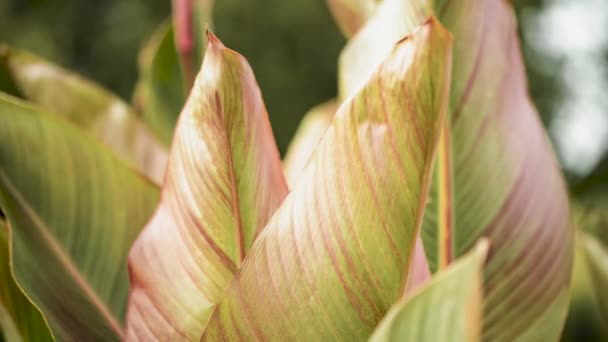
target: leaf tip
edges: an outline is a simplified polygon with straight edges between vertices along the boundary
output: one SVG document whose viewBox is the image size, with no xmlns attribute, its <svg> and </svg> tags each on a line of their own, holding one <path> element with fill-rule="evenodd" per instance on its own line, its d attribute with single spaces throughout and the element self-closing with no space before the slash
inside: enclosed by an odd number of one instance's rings
<svg viewBox="0 0 608 342">
<path fill-rule="evenodd" d="M 208 42 L 209 49 L 210 48 L 217 48 L 221 49 L 225 47 L 224 46 L 220 39 L 208 29 L 208 24 L 206 24 L 205 30 Z"/>
<path fill-rule="evenodd" d="M 428 39 L 432 36 L 435 36 L 441 41 L 448 45 L 447 46 L 451 48 L 453 41 L 452 34 L 447 30 L 444 27 L 441 23 L 435 16 L 431 14 L 416 30 L 400 39 L 395 45 L 396 47 L 409 42 L 417 39 L 414 37 L 421 37 L 418 39 Z M 426 37 L 428 38 L 421 38 Z"/>
</svg>

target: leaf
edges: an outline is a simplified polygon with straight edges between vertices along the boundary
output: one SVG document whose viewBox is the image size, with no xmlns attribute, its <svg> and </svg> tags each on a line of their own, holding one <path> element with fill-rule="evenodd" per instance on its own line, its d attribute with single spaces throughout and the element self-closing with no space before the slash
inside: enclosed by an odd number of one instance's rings
<svg viewBox="0 0 608 342">
<path fill-rule="evenodd" d="M 601 311 L 605 322 L 608 322 L 608 294 L 606 290 L 608 289 L 608 245 L 601 243 L 600 240 L 589 234 L 581 232 L 580 234 L 581 242 L 583 246 L 592 281 L 599 301 Z M 604 228 L 608 228 L 608 226 L 604 226 Z"/>
<path fill-rule="evenodd" d="M 182 74 L 179 58 L 175 46 L 172 26 L 165 23 L 158 29 L 140 54 L 140 67 L 141 77 L 137 84 L 134 96 L 134 104 L 143 114 L 143 120 L 165 146 L 169 147 L 180 111 L 185 102 L 187 95 L 184 78 Z"/>
<path fill-rule="evenodd" d="M 371 342 L 394 341 L 418 341 L 422 342 L 461 341 L 479 341 L 481 336 L 481 322 L 483 291 L 483 267 L 488 248 L 488 240 L 482 239 L 473 250 L 457 260 L 446 269 L 436 274 L 432 281 L 406 302 L 394 305 L 386 316 L 376 329 L 370 340 Z"/>
<path fill-rule="evenodd" d="M 449 237 L 445 239 L 448 258 L 452 259 L 464 253 L 482 236 L 488 237 L 492 247 L 485 270 L 484 340 L 511 340 L 548 341 L 557 339 L 567 313 L 574 244 L 574 235 L 565 183 L 537 113 L 527 93 L 526 77 L 518 41 L 516 22 L 510 3 L 502 1 L 483 1 L 461 0 L 442 4 L 437 10 L 442 21 L 455 36 L 452 93 L 450 99 L 450 128 L 444 149 L 451 153 L 449 159 L 438 157 L 438 161 L 451 177 L 442 183 L 452 189 L 443 188 L 439 194 L 446 195 L 449 209 L 442 212 L 454 219 L 445 228 Z"/>
<path fill-rule="evenodd" d="M 5 340 L 10 341 L 51 341 L 53 340 L 42 316 L 39 312 L 24 295 L 13 279 L 10 268 L 8 227 L 6 223 L 0 219 L 0 323 Z"/>
<path fill-rule="evenodd" d="M 608 325 L 602 317 L 596 297 L 593 286 L 589 267 L 586 259 L 585 252 L 580 233 L 577 233 L 576 237 L 575 254 L 572 276 L 571 296 L 567 319 L 560 340 L 564 342 L 584 340 L 593 341 L 603 341 L 608 340 Z M 577 222 L 577 215 L 580 211 L 578 205 L 573 205 L 573 213 Z"/>
<path fill-rule="evenodd" d="M 378 5 L 378 0 L 327 0 L 327 3 L 330 10 L 340 29 L 346 37 L 350 37 L 356 33 L 365 23 L 370 16 L 374 13 Z"/>
<path fill-rule="evenodd" d="M 201 340 L 360 340 L 366 338 L 403 291 L 426 196 L 432 161 L 447 99 L 450 69 L 451 38 L 432 18 L 413 36 L 399 43 L 365 88 L 344 103 L 314 153 L 299 181 L 257 240 L 209 322 Z"/>
<path fill-rule="evenodd" d="M 312 109 L 305 115 L 294 136 L 283 161 L 283 167 L 290 187 L 294 187 L 296 182 L 328 127 L 330 126 L 338 105 L 336 101 L 332 100 L 318 106 Z M 408 282 L 405 289 L 404 295 L 409 293 L 426 282 L 430 279 L 430 272 L 421 239 L 418 236 L 408 277 Z"/>
<path fill-rule="evenodd" d="M 158 199 L 158 191 L 152 184 L 136 174 L 89 136 L 84 134 L 76 127 L 53 115 L 47 114 L 16 99 L 0 93 L 0 206 L 7 218 L 11 231 L 11 253 L 13 272 L 17 284 L 44 315 L 54 337 L 60 341 L 118 340 L 123 334 L 122 324 L 128 290 L 127 253 L 139 230 L 150 216 Z"/>
<path fill-rule="evenodd" d="M 136 87 L 134 97 L 135 106 L 142 112 L 146 123 L 166 146 L 170 145 L 180 112 L 187 98 L 200 65 L 206 49 L 203 34 L 205 26 L 212 27 L 213 0 L 173 0 L 173 19 L 171 23 L 163 23 L 153 34 L 140 53 L 139 63 L 141 75 Z"/>
<path fill-rule="evenodd" d="M 441 269 L 471 248 L 480 237 L 488 237 L 492 247 L 484 273 L 485 300 L 483 340 L 512 340 L 528 338 L 535 341 L 554 339 L 555 332 L 544 328 L 537 322 L 560 329 L 567 311 L 573 253 L 573 232 L 565 183 L 537 114 L 527 94 L 526 80 L 519 47 L 515 19 L 509 2 L 498 0 L 465 0 L 443 1 L 435 0 L 432 4 L 441 22 L 454 36 L 454 59 L 449 110 L 449 124 L 445 128 L 439 147 L 434 180 L 429 197 L 422 236 L 432 270 Z M 353 38 L 341 56 L 342 97 L 349 96 L 370 73 L 390 42 L 411 30 L 412 23 L 423 20 L 427 1 L 386 0 L 377 11 L 377 16 Z M 529 331 L 537 328 L 549 335 L 539 337 Z"/>
<path fill-rule="evenodd" d="M 287 188 L 282 172 L 279 155 L 261 95 L 251 68 L 242 56 L 224 47 L 216 37 L 210 34 L 206 57 L 190 97 L 181 115 L 172 147 L 167 174 L 156 213 L 132 248 L 129 261 L 132 288 L 130 296 L 127 326 L 129 340 L 197 340 L 210 314 L 255 239 L 286 195 Z"/>
<path fill-rule="evenodd" d="M 211 23 L 213 4 L 213 0 L 172 0 L 173 23 L 175 38 L 175 45 L 178 53 L 183 76 L 185 83 L 185 89 L 189 90 L 191 88 L 204 56 L 205 56 L 205 45 L 203 33 L 208 27 L 211 28 Z"/>
<path fill-rule="evenodd" d="M 332 100 L 313 108 L 304 116 L 288 148 L 283 161 L 283 166 L 287 181 L 290 187 L 295 186 L 297 180 L 313 152 L 327 129 L 331 123 L 338 106 L 337 101 Z"/>
<path fill-rule="evenodd" d="M 4 88 L 0 89 L 21 97 L 42 107 L 46 110 L 61 115 L 78 126 L 90 132 L 102 142 L 107 145 L 120 157 L 156 182 L 161 183 L 166 164 L 167 152 L 150 134 L 131 108 L 120 99 L 92 82 L 32 54 L 5 46 L 0 46 L 0 69 L 5 71 L 17 89 Z"/>
<path fill-rule="evenodd" d="M 376 10 L 374 15 L 367 21 L 365 25 L 348 43 L 340 55 L 338 67 L 338 80 L 340 100 L 344 100 L 350 95 L 355 93 L 362 87 L 391 52 L 395 43 L 405 36 L 410 34 L 428 17 L 430 12 L 425 0 L 383 0 Z"/>
<path fill-rule="evenodd" d="M 608 208 L 605 198 L 596 198 L 590 203 L 585 203 L 579 206 L 575 206 L 575 210 L 577 226 L 581 228 L 578 235 L 578 245 L 583 251 L 590 279 L 596 294 L 599 309 L 605 323 L 608 323 L 608 296 L 606 291 L 608 283 L 608 217 L 606 209 Z"/>
</svg>

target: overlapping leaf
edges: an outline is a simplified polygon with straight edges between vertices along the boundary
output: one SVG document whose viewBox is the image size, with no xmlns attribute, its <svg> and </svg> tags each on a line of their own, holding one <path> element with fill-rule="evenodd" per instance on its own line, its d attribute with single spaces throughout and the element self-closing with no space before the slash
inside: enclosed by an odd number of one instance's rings
<svg viewBox="0 0 608 342">
<path fill-rule="evenodd" d="M 179 114 L 185 102 L 187 94 L 186 84 L 181 70 L 179 58 L 175 46 L 173 28 L 169 23 L 164 23 L 153 35 L 140 54 L 139 63 L 141 76 L 136 87 L 133 101 L 136 108 L 142 113 L 144 121 L 165 146 L 169 146 L 172 138 Z"/>
<path fill-rule="evenodd" d="M 391 309 L 375 331 L 370 340 L 374 342 L 391 341 L 445 342 L 460 341 L 479 341 L 481 336 L 481 320 L 483 289 L 483 267 L 488 248 L 487 240 L 481 240 L 472 251 L 436 275 L 430 283 L 406 302 L 397 304 Z"/>
<path fill-rule="evenodd" d="M 293 187 L 296 183 L 310 157 L 330 124 L 338 107 L 337 101 L 332 100 L 311 109 L 303 118 L 290 144 L 283 161 L 283 166 L 289 186 Z"/>
<path fill-rule="evenodd" d="M 118 340 L 123 334 L 122 322 L 124 317 L 128 290 L 127 258 L 128 250 L 142 226 L 151 215 L 158 199 L 158 191 L 153 185 L 125 165 L 91 137 L 58 116 L 47 114 L 6 95 L 0 94 L 0 206 L 9 221 L 12 267 L 16 282 L 43 314 L 55 338 L 62 341 Z"/>
<path fill-rule="evenodd" d="M 144 120 L 157 136 L 166 146 L 170 145 L 180 112 L 187 98 L 200 65 L 206 49 L 203 34 L 206 25 L 211 26 L 213 0 L 172 0 L 174 17 L 171 22 L 162 23 L 142 49 L 139 60 L 140 77 L 135 90 L 133 102 L 137 109 L 143 113 Z"/>
<path fill-rule="evenodd" d="M 296 185 L 297 181 L 315 149 L 332 121 L 338 105 L 336 100 L 331 100 L 312 109 L 305 115 L 294 136 L 283 161 L 283 166 L 290 188 Z M 406 295 L 425 283 L 430 279 L 430 271 L 421 238 L 417 236 L 417 239 L 408 277 L 409 281 L 403 295 Z"/>
<path fill-rule="evenodd" d="M 406 286 L 408 271 L 428 189 L 432 162 L 447 99 L 450 73 L 451 39 L 435 20 L 430 20 L 414 36 L 399 43 L 364 89 L 342 105 L 314 153 L 297 185 L 283 203 L 256 242 L 208 324 L 202 340 L 359 340 L 367 338 Z"/>
<path fill-rule="evenodd" d="M 130 268 L 132 284 L 127 325 L 129 340 L 198 340 L 211 312 L 238 268 L 254 240 L 287 193 L 287 188 L 265 108 L 252 71 L 242 56 L 224 47 L 218 39 L 211 35 L 204 63 L 187 104 L 182 112 L 173 143 L 161 201 L 156 213 L 134 245 L 130 255 Z"/>
<path fill-rule="evenodd" d="M 45 322 L 41 314 L 24 295 L 21 290 L 16 284 L 10 270 L 8 227 L 5 222 L 0 219 L 0 325 L 2 329 L 2 334 L 6 341 L 53 341 Z"/>
<path fill-rule="evenodd" d="M 7 78 L 6 82 L 0 83 L 0 90 L 18 96 L 35 103 L 46 110 L 63 116 L 80 127 L 90 132 L 107 145 L 120 157 L 158 183 L 162 180 L 167 158 L 167 152 L 149 132 L 129 106 L 116 96 L 87 80 L 32 54 L 3 46 L 0 50 L 0 68 Z"/>
<path fill-rule="evenodd" d="M 536 112 L 529 100 L 516 29 L 516 22 L 509 3 L 501 0 L 474 0 L 438 1 L 430 2 L 443 25 L 455 36 L 453 74 L 449 110 L 449 121 L 440 145 L 433 186 L 422 235 L 431 265 L 435 268 L 445 267 L 453 259 L 463 254 L 482 236 L 488 237 L 492 246 L 485 274 L 484 340 L 533 339 L 556 340 L 565 316 L 573 255 L 573 234 L 564 182 Z M 341 88 L 343 96 L 353 93 L 368 76 L 392 42 L 408 31 L 430 11 L 426 1 L 408 0 L 386 0 L 367 26 L 356 35 L 341 57 Z"/>
</svg>

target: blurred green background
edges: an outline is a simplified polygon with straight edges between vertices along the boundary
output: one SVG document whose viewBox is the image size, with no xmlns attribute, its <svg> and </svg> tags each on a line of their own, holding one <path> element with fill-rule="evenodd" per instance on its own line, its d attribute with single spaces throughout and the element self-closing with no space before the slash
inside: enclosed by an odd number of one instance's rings
<svg viewBox="0 0 608 342">
<path fill-rule="evenodd" d="M 582 201 L 608 197 L 608 53 L 608 0 L 513 0 L 520 25 L 519 29 L 529 78 L 530 92 L 556 149 L 573 196 Z M 346 42 L 335 25 L 323 0 L 217 0 L 214 11 L 215 31 L 225 44 L 246 56 L 253 68 L 265 99 L 280 150 L 284 152 L 301 118 L 310 107 L 336 96 L 336 58 Z M 32 51 L 97 81 L 129 101 L 137 78 L 136 58 L 141 45 L 159 24 L 170 15 L 170 0 L 0 0 L 0 41 Z M 600 324 L 585 282 L 581 281 L 574 293 L 578 313 L 569 319 L 565 340 L 579 341 L 594 341 L 608 338 L 605 325 L 603 335 L 597 329 Z"/>
</svg>

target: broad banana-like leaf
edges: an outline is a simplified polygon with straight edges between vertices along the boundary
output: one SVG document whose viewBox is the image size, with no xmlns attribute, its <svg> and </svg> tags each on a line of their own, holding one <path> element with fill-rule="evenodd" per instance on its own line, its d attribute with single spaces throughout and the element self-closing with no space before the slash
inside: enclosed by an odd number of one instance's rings
<svg viewBox="0 0 608 342">
<path fill-rule="evenodd" d="M 53 340 L 42 316 L 38 310 L 24 295 L 21 290 L 16 284 L 13 278 L 10 267 L 8 225 L 0 218 L 0 325 L 2 329 L 2 334 L 6 341 L 51 341 Z"/>
<path fill-rule="evenodd" d="M 398 43 L 390 56 L 362 90 L 343 104 L 313 155 L 299 181 L 260 236 L 211 317 L 202 340 L 359 340 L 367 338 L 407 285 L 407 277 L 426 197 L 433 158 L 446 105 L 450 75 L 451 37 L 431 18 L 415 35 Z"/>
<path fill-rule="evenodd" d="M 187 95 L 184 78 L 181 70 L 179 57 L 174 42 L 173 26 L 165 22 L 153 35 L 143 49 L 139 57 L 141 77 L 137 84 L 133 101 L 135 106 L 142 114 L 145 123 L 165 146 L 170 145 L 179 114 L 185 102 Z"/>
<path fill-rule="evenodd" d="M 290 187 L 295 186 L 296 182 L 317 145 L 318 145 L 323 135 L 331 123 L 338 106 L 337 101 L 332 100 L 314 108 L 305 115 L 294 136 L 283 161 L 283 167 Z M 410 268 L 408 279 L 410 279 L 404 293 L 406 295 L 429 280 L 431 275 L 421 238 L 417 237 L 413 258 Z"/>
<path fill-rule="evenodd" d="M 127 326 L 129 340 L 195 340 L 199 338 L 211 312 L 242 262 L 254 240 L 286 195 L 287 187 L 282 171 L 278 152 L 261 95 L 251 68 L 242 56 L 224 47 L 218 39 L 210 34 L 206 57 L 190 97 L 181 115 L 172 147 L 167 174 L 156 213 L 132 248 L 129 260 L 132 287 L 130 295 Z"/>
<path fill-rule="evenodd" d="M 0 50 L 0 68 L 10 78 L 16 89 L 6 87 L 0 88 L 1 91 L 8 92 L 37 104 L 46 110 L 63 116 L 80 127 L 92 133 L 102 142 L 110 147 L 117 155 L 154 181 L 161 183 L 167 159 L 167 151 L 149 132 L 135 113 L 125 102 L 92 82 L 30 53 L 3 46 Z"/>
<path fill-rule="evenodd" d="M 357 32 L 374 12 L 378 5 L 379 0 L 327 0 L 327 3 L 330 10 L 335 19 L 338 26 L 342 32 L 346 37 L 350 37 Z"/>
<path fill-rule="evenodd" d="M 338 107 L 337 101 L 332 100 L 313 108 L 304 116 L 288 148 L 283 161 L 283 166 L 288 184 L 291 189 L 296 183 L 310 157 L 330 124 Z"/>
<path fill-rule="evenodd" d="M 0 93 L 0 206 L 9 223 L 11 259 L 13 274 L 18 285 L 43 314 L 54 337 L 60 341 L 115 341 L 123 336 L 122 324 L 125 312 L 128 289 L 127 254 L 141 227 L 151 215 L 158 200 L 157 188 L 124 164 L 94 139 L 60 117 L 42 112 L 14 98 Z"/>
<path fill-rule="evenodd" d="M 435 275 L 431 282 L 405 302 L 397 304 L 392 308 L 376 329 L 370 340 L 372 342 L 405 341 L 434 342 L 479 341 L 481 337 L 481 321 L 483 290 L 483 267 L 488 248 L 488 240 L 481 240 L 473 250 L 456 261 L 446 269 Z"/>
<path fill-rule="evenodd" d="M 435 270 L 445 267 L 455 258 L 466 252 L 482 236 L 489 238 L 492 247 L 484 273 L 485 300 L 483 335 L 484 340 L 554 340 L 558 338 L 567 310 L 573 252 L 573 233 L 565 184 L 538 116 L 527 94 L 526 79 L 519 48 L 515 17 L 509 2 L 500 0 L 456 0 L 450 1 L 386 0 L 377 11 L 377 15 L 352 39 L 341 56 L 341 83 L 342 97 L 352 94 L 368 76 L 392 42 L 409 31 L 415 22 L 424 20 L 425 12 L 433 12 L 454 36 L 453 74 L 447 124 L 439 145 L 434 182 L 426 212 L 422 236 L 429 261 Z"/>
</svg>

